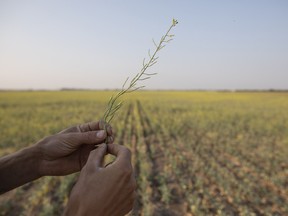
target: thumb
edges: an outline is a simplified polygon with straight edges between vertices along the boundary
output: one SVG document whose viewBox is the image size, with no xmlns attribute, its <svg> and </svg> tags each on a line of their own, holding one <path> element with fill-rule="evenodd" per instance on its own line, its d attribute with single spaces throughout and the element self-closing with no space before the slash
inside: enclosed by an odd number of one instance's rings
<svg viewBox="0 0 288 216">
<path fill-rule="evenodd" d="M 92 166 L 95 170 L 95 167 L 100 168 L 98 167 L 102 167 L 103 161 L 107 151 L 107 146 L 104 142 L 103 144 L 97 146 L 97 148 L 95 150 L 91 151 L 89 157 L 87 161 L 88 166 Z"/>
<path fill-rule="evenodd" d="M 93 145 L 91 144 L 97 145 L 95 144 L 100 144 L 104 142 L 107 136 L 107 135 L 106 131 L 102 130 L 97 130 L 99 131 L 80 132 L 74 133 L 67 133 L 59 134 L 66 145 L 68 144 L 68 145 L 74 149 L 76 149 L 80 146 L 84 144 Z"/>
</svg>

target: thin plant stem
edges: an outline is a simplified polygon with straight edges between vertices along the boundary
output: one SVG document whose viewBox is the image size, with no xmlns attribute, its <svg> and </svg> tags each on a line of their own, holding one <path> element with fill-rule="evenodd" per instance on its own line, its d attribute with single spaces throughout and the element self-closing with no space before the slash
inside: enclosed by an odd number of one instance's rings
<svg viewBox="0 0 288 216">
<path fill-rule="evenodd" d="M 143 61 L 142 68 L 140 72 L 135 75 L 129 82 L 129 77 L 127 78 L 122 86 L 121 90 L 115 95 L 113 95 L 110 99 L 108 103 L 107 108 L 103 116 L 103 120 L 108 123 L 110 123 L 123 104 L 123 101 L 118 102 L 119 100 L 124 94 L 129 93 L 136 91 L 145 87 L 144 85 L 138 86 L 137 85 L 139 81 L 143 81 L 149 79 L 153 76 L 157 74 L 158 73 L 147 73 L 146 71 L 151 67 L 156 64 L 159 57 L 157 57 L 158 52 L 166 46 L 166 44 L 173 40 L 174 35 L 170 34 L 171 29 L 177 25 L 178 21 L 174 19 L 173 19 L 171 25 L 167 31 L 164 36 L 162 36 L 158 44 L 153 40 L 153 43 L 155 47 L 155 49 L 152 55 L 149 49 L 148 54 L 148 59 L 147 63 L 144 57 Z"/>
</svg>

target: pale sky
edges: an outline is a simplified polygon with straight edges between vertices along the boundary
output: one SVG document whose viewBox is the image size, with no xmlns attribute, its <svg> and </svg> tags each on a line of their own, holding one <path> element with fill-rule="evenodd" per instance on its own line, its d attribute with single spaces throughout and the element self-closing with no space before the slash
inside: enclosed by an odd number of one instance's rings
<svg viewBox="0 0 288 216">
<path fill-rule="evenodd" d="M 288 0 L 282 0 L 190 0 L 182 1 L 158 0 L 134 1 L 130 0 L 112 1 L 98 1 L 52 0 L 46 1 L 0 0 L 0 89 L 58 89 L 63 87 L 72 88 L 90 88 L 95 89 L 120 88 L 127 76 L 133 77 L 141 68 L 143 58 L 147 56 L 148 49 L 153 47 L 152 39 L 158 41 L 168 28 L 173 17 L 180 22 L 173 32 L 176 38 L 159 53 L 159 61 L 149 72 L 158 72 L 158 75 L 144 82 L 148 89 L 288 89 Z"/>
</svg>

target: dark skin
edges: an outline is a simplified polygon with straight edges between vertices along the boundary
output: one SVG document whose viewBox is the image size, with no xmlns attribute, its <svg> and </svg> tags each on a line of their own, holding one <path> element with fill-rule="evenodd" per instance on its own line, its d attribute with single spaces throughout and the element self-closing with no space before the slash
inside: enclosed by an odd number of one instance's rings
<svg viewBox="0 0 288 216">
<path fill-rule="evenodd" d="M 90 216 L 110 216 L 112 215 L 119 216 L 127 214 L 132 208 L 136 195 L 135 191 L 136 187 L 136 184 L 131 163 L 131 152 L 124 146 L 113 144 L 103 144 L 95 150 L 91 151 L 87 163 L 83 168 L 81 172 L 78 180 L 71 193 L 69 201 L 66 209 L 64 215 L 71 215 L 80 216 L 85 215 Z M 106 153 L 116 156 L 115 161 L 105 167 L 102 166 L 104 158 Z"/>
<path fill-rule="evenodd" d="M 17 152 L 0 158 L 0 193 L 4 193 L 10 190 L 44 176 L 54 176 L 67 175 L 81 170 L 80 177 L 72 191 L 71 196 L 66 209 L 66 215 L 76 215 L 76 212 L 86 215 L 105 215 L 105 205 L 100 205 L 95 210 L 95 202 L 102 203 L 108 203 L 104 200 L 110 200 L 114 207 L 113 215 L 123 215 L 131 210 L 134 201 L 135 181 L 131 164 L 131 157 L 130 152 L 126 147 L 113 144 L 113 134 L 111 126 L 103 122 L 92 122 L 68 128 L 59 133 L 45 138 L 33 145 Z M 99 161 L 103 161 L 105 154 L 111 154 L 116 156 L 116 160 L 110 165 L 104 168 L 99 165 Z M 120 197 L 115 196 L 112 200 L 108 196 L 112 191 L 116 191 L 120 192 L 122 188 L 126 189 L 122 192 L 128 200 L 124 200 Z M 110 145 L 103 144 L 97 150 L 96 147 L 105 141 Z M 84 206 L 82 200 L 91 200 L 86 202 Z M 123 182 L 123 178 L 131 180 Z M 80 212 L 74 207 L 78 205 Z M 120 204 L 119 200 L 123 201 Z"/>
<path fill-rule="evenodd" d="M 113 143 L 113 138 L 112 127 L 109 125 L 102 126 L 101 122 L 91 122 L 66 129 L 55 135 L 45 138 L 36 144 L 41 150 L 42 155 L 40 168 L 39 170 L 42 175 L 65 175 L 80 171 L 85 164 L 88 158 L 89 154 L 91 150 L 95 149 L 95 145 L 102 144 L 109 136 L 109 143 Z"/>
</svg>

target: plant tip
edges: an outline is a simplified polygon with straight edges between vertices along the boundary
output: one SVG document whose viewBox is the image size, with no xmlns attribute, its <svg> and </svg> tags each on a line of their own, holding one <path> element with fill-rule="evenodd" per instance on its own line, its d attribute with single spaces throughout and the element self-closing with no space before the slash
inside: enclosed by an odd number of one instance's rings
<svg viewBox="0 0 288 216">
<path fill-rule="evenodd" d="M 175 26 L 179 23 L 178 22 L 177 20 L 173 18 L 172 23 L 173 26 Z"/>
</svg>

